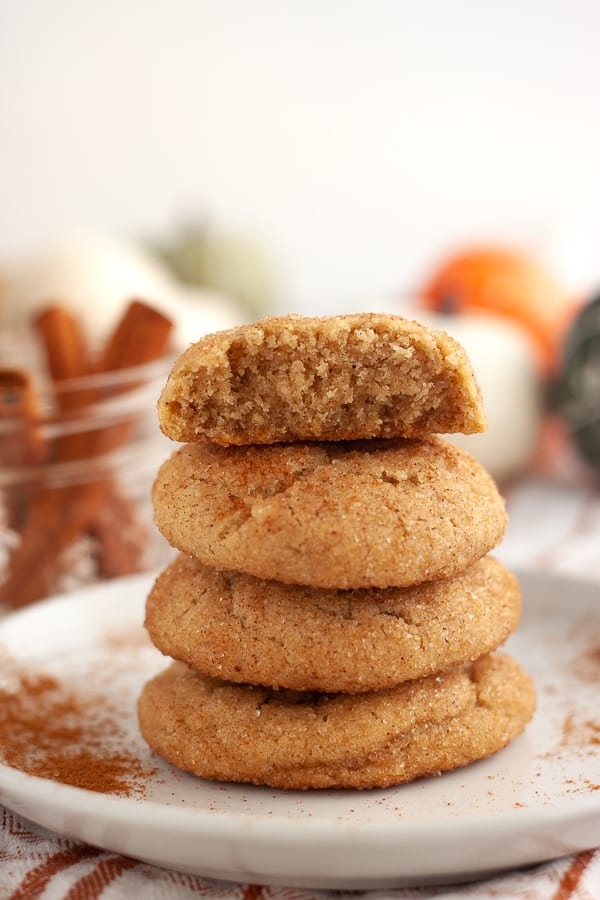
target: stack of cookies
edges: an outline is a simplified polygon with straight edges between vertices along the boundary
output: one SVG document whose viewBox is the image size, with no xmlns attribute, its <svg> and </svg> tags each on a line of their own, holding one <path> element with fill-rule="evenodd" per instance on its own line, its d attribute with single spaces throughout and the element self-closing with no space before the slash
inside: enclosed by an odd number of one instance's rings
<svg viewBox="0 0 600 900">
<path fill-rule="evenodd" d="M 203 338 L 177 360 L 158 404 L 162 431 L 183 444 L 160 469 L 153 491 L 156 524 L 180 554 L 158 578 L 147 601 L 146 626 L 156 647 L 176 661 L 144 687 L 138 708 L 141 731 L 152 749 L 175 765 L 205 778 L 290 788 L 385 787 L 461 766 L 499 750 L 521 732 L 533 714 L 535 697 L 531 681 L 514 659 L 495 651 L 517 627 L 521 597 L 515 577 L 487 553 L 502 539 L 506 524 L 504 505 L 491 478 L 471 456 L 436 435 L 483 431 L 485 422 L 480 393 L 464 350 L 450 337 L 397 316 L 366 314 L 313 319 L 297 316 L 273 318 Z"/>
</svg>

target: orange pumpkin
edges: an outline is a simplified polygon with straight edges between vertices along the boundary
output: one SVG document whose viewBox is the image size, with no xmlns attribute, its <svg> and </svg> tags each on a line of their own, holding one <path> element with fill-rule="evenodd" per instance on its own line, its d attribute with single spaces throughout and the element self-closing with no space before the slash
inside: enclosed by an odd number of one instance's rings
<svg viewBox="0 0 600 900">
<path fill-rule="evenodd" d="M 483 311 L 505 316 L 519 323 L 526 330 L 533 342 L 538 362 L 542 372 L 547 375 L 554 369 L 564 331 L 574 312 L 574 305 L 567 294 L 544 267 L 527 256 L 511 250 L 492 247 L 476 247 L 453 256 L 443 263 L 419 292 L 420 304 L 425 308 L 443 312 Z"/>
</svg>

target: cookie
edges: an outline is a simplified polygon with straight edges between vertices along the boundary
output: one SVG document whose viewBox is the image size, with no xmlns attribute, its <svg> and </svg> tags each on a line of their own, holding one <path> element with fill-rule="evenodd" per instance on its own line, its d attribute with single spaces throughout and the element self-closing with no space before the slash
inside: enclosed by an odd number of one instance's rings
<svg viewBox="0 0 600 900">
<path fill-rule="evenodd" d="M 378 441 L 283 444 L 226 448 L 204 443 L 187 444 L 177 450 L 161 467 L 152 490 L 156 524 L 168 541 L 180 550 L 218 568 L 240 571 L 262 578 L 317 587 L 350 588 L 404 586 L 455 575 L 487 553 L 502 538 L 506 524 L 504 505 L 493 481 L 473 456 L 435 436 L 421 440 L 395 439 Z"/>
<path fill-rule="evenodd" d="M 365 589 L 352 591 L 311 588 L 263 580 L 233 572 L 220 572 L 181 554 L 156 581 L 146 603 L 146 626 L 153 642 L 164 654 L 189 664 L 203 673 L 231 681 L 303 690 L 337 692 L 362 692 L 385 688 L 475 659 L 502 644 L 517 627 L 521 604 L 517 579 L 492 557 L 485 557 L 454 578 L 426 583 L 410 588 Z"/>
<path fill-rule="evenodd" d="M 178 662 L 146 684 L 139 699 L 138 713 L 141 732 L 152 749 L 177 767 L 208 779 L 252 783 L 290 789 L 329 788 L 382 788 L 463 766 L 501 749 L 522 731 L 534 712 L 535 694 L 529 678 L 514 659 L 494 652 L 466 666 L 386 690 L 353 695 L 304 693 L 232 684 L 205 676 Z"/>
<path fill-rule="evenodd" d="M 447 334 L 394 315 L 368 313 L 311 319 L 300 316 L 274 317 L 206 336 L 186 350 L 176 362 L 158 403 L 160 427 L 167 436 L 178 441 L 208 440 L 224 445 L 319 440 L 348 440 L 395 436 L 418 437 L 432 433 L 481 432 L 486 426 L 480 391 L 470 363 L 462 347 Z"/>
</svg>

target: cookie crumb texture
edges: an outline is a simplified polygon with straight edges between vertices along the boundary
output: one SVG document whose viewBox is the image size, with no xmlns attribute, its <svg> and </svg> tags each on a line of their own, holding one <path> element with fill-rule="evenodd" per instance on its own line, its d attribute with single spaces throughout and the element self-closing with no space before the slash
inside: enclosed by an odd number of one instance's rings
<svg viewBox="0 0 600 900">
<path fill-rule="evenodd" d="M 149 746 L 177 767 L 208 779 L 252 783 L 290 789 L 386 787 L 453 769 L 485 757 L 505 746 L 522 731 L 534 712 L 535 696 L 531 681 L 515 660 L 502 654 L 491 653 L 472 664 L 387 690 L 355 695 L 303 693 L 231 684 L 204 676 L 181 663 L 175 663 L 145 686 L 137 706 L 141 731 Z"/>
<path fill-rule="evenodd" d="M 225 448 L 210 444 L 185 444 L 162 465 L 153 488 L 154 516 L 158 528 L 172 545 L 208 565 L 287 583 L 336 588 L 401 587 L 458 574 L 494 547 L 502 538 L 507 523 L 504 504 L 493 481 L 473 456 L 433 435 L 424 440 L 380 440 L 359 442 L 290 444 Z"/>
<path fill-rule="evenodd" d="M 354 693 L 386 688 L 471 661 L 500 646 L 517 627 L 522 604 L 517 579 L 498 561 L 486 556 L 457 577 L 407 588 L 349 590 L 321 589 L 265 581 L 235 572 L 220 572 L 181 554 L 158 578 L 147 600 L 146 626 L 153 643 L 166 655 L 184 662 L 203 673 L 226 680 L 301 690 Z"/>
<path fill-rule="evenodd" d="M 487 427 L 480 392 L 469 360 L 463 348 L 449 336 L 398 316 L 381 314 L 358 314 L 310 319 L 302 316 L 270 317 L 245 326 L 209 335 L 187 349 L 177 360 L 159 400 L 159 422 L 164 434 L 177 441 L 212 441 L 223 445 L 258 444 L 304 440 L 349 440 L 396 436 L 419 437 L 432 433 L 481 432 Z"/>
</svg>

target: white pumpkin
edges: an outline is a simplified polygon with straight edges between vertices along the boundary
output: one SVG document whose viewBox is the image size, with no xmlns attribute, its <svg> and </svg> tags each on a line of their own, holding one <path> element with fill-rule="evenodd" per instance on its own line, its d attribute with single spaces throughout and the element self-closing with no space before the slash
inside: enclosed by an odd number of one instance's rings
<svg viewBox="0 0 600 900">
<path fill-rule="evenodd" d="M 160 262 L 134 242 L 98 235 L 70 238 L 9 269 L 1 311 L 1 324 L 4 329 L 20 330 L 28 326 L 36 312 L 51 303 L 59 303 L 73 312 L 79 319 L 92 347 L 99 347 L 104 343 L 131 299 L 138 298 L 155 306 L 173 319 L 175 324 L 174 349 L 180 349 L 207 332 L 230 327 L 243 321 L 243 314 L 232 301 L 215 293 L 187 289 L 174 279 Z"/>
<path fill-rule="evenodd" d="M 543 412 L 542 388 L 530 339 L 522 328 L 506 319 L 495 315 L 479 314 L 443 315 L 415 310 L 406 314 L 436 329 L 445 331 L 461 343 L 470 358 L 482 392 L 488 423 L 488 431 L 477 435 L 447 435 L 449 440 L 472 453 L 496 479 L 504 479 L 524 470 L 530 463 L 538 442 Z"/>
<path fill-rule="evenodd" d="M 170 314 L 175 320 L 175 343 L 178 349 L 183 349 L 206 334 L 238 326 L 247 320 L 247 316 L 241 308 L 229 298 L 209 290 L 184 286 L 178 286 L 171 299 Z"/>
</svg>

